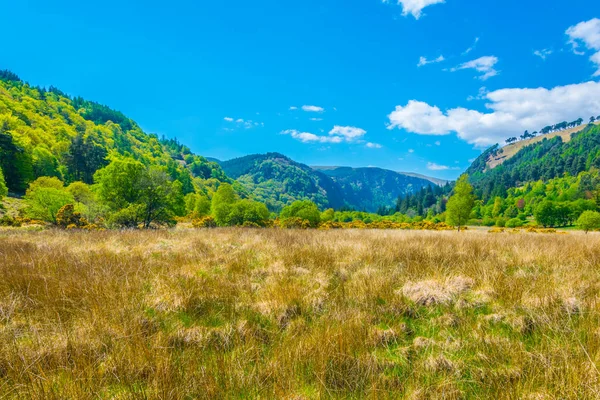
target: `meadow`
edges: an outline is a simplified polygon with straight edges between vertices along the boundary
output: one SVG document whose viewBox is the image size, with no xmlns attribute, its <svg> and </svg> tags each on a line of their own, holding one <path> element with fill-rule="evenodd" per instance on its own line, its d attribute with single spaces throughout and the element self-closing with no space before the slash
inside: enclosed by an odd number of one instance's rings
<svg viewBox="0 0 600 400">
<path fill-rule="evenodd" d="M 470 399 L 475 398 L 574 399 L 599 398 L 600 322 L 600 233 L 545 234 L 473 231 L 301 230 L 222 228 L 131 231 L 0 230 L 0 399 L 133 399 L 274 398 L 281 399 L 346 398 Z"/>
</svg>

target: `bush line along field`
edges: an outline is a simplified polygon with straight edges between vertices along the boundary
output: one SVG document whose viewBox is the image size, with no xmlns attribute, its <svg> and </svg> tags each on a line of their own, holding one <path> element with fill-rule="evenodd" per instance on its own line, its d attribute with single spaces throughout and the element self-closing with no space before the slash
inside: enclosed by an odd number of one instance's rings
<svg viewBox="0 0 600 400">
<path fill-rule="evenodd" d="M 223 228 L 210 230 L 81 231 L 49 230 L 34 232 L 16 230 L 0 232 L 0 394 L 1 399 L 216 398 L 403 398 L 590 399 L 599 397 L 600 315 L 598 305 L 600 236 L 594 234 L 546 235 L 490 235 L 478 231 L 454 232 L 347 230 L 327 231 Z"/>
</svg>

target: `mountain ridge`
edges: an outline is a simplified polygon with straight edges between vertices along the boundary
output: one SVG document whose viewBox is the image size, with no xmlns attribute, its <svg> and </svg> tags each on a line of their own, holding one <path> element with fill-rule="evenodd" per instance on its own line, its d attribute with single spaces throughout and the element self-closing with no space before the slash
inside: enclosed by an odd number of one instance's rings
<svg viewBox="0 0 600 400">
<path fill-rule="evenodd" d="M 295 161 L 280 153 L 273 152 L 262 154 L 254 154 L 219 162 L 226 174 L 239 182 L 258 200 L 266 202 L 270 209 L 279 209 L 287 201 L 294 199 L 310 199 L 322 208 L 339 208 L 344 207 L 374 212 L 382 207 L 394 207 L 398 197 L 415 191 L 435 183 L 430 180 L 376 167 L 353 168 L 349 167 L 312 167 Z"/>
</svg>

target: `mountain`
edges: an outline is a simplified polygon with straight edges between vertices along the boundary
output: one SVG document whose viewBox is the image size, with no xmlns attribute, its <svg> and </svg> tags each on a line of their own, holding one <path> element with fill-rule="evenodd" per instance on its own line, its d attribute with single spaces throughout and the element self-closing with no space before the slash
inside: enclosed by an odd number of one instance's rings
<svg viewBox="0 0 600 400">
<path fill-rule="evenodd" d="M 511 148 L 501 148 L 497 145 L 487 150 L 472 163 L 467 172 L 478 196 L 485 201 L 495 196 L 504 197 L 508 189 L 518 187 L 528 182 L 541 180 L 546 181 L 568 174 L 575 177 L 581 172 L 587 171 L 594 167 L 600 169 L 600 125 L 589 124 L 577 129 L 563 132 L 563 134 L 550 134 L 541 136 L 524 143 L 515 151 Z M 504 155 L 511 155 L 503 158 L 501 162 L 493 162 Z"/>
<path fill-rule="evenodd" d="M 7 186 L 12 193 L 24 193 L 30 182 L 41 176 L 55 176 L 66 182 L 81 181 L 92 184 L 94 172 L 108 163 L 115 156 L 130 156 L 146 165 L 164 166 L 172 178 L 181 181 L 185 194 L 194 191 L 194 187 L 213 186 L 214 181 L 231 182 L 219 165 L 191 152 L 189 148 L 174 140 L 162 139 L 146 133 L 133 121 L 120 112 L 94 102 L 77 97 L 71 97 L 52 86 L 48 89 L 31 86 L 9 71 L 0 71 L 0 166 L 4 172 Z"/>
<path fill-rule="evenodd" d="M 487 168 L 491 169 L 501 164 L 515 155 L 522 149 L 528 146 L 539 142 L 545 139 L 551 139 L 555 137 L 560 136 L 563 142 L 567 142 L 571 139 L 571 135 L 581 131 L 587 127 L 587 125 L 584 124 L 566 129 L 548 133 L 511 143 L 501 148 L 501 151 L 490 155 L 486 161 Z"/>
<path fill-rule="evenodd" d="M 432 185 L 432 181 L 428 179 L 408 175 L 385 169 L 371 167 L 363 168 L 337 167 L 333 168 L 314 167 L 331 178 L 340 188 L 344 199 L 349 206 L 361 210 L 365 210 L 373 212 L 382 206 L 389 207 L 395 206 L 398 197 L 408 194 L 417 192 L 422 188 L 427 187 Z"/>
<path fill-rule="evenodd" d="M 400 174 L 423 179 L 427 180 L 439 186 L 443 186 L 450 182 L 450 181 L 433 177 L 411 172 L 397 172 Z"/>
<path fill-rule="evenodd" d="M 381 206 L 391 207 L 395 205 L 398 196 L 415 191 L 432 184 L 431 180 L 409 176 L 392 171 L 376 168 L 322 167 L 312 167 L 296 162 L 285 156 L 277 153 L 269 153 L 246 156 L 219 163 L 227 175 L 240 182 L 255 199 L 265 202 L 271 210 L 278 210 L 296 199 L 310 199 L 323 208 L 338 208 L 345 207 L 374 212 Z"/>
<path fill-rule="evenodd" d="M 0 71 L 0 166 L 4 173 L 7 186 L 12 194 L 23 194 L 31 181 L 42 176 L 55 176 L 67 183 L 82 181 L 91 185 L 95 171 L 105 166 L 115 157 L 129 156 L 148 166 L 164 166 L 172 179 L 181 182 L 184 194 L 194 192 L 196 188 L 205 193 L 214 190 L 219 182 L 231 182 L 240 194 L 265 202 L 271 210 L 276 211 L 298 199 L 310 199 L 323 208 L 338 208 L 347 207 L 375 212 L 381 205 L 393 206 L 398 196 L 431 184 L 430 180 L 375 168 L 313 168 L 296 162 L 281 154 L 252 155 L 223 162 L 193 154 L 188 147 L 173 139 L 161 138 L 143 131 L 138 124 L 119 111 L 80 97 L 72 97 L 53 87 L 47 88 L 33 87 L 9 71 Z"/>
<path fill-rule="evenodd" d="M 344 197 L 342 192 L 332 179 L 320 171 L 316 171 L 306 165 L 298 163 L 279 153 L 268 153 L 251 155 L 220 162 L 221 166 L 227 175 L 236 180 L 257 200 L 264 202 L 272 210 L 278 210 L 295 200 L 306 199 L 312 200 L 321 208 L 339 208 L 345 205 Z"/>
</svg>

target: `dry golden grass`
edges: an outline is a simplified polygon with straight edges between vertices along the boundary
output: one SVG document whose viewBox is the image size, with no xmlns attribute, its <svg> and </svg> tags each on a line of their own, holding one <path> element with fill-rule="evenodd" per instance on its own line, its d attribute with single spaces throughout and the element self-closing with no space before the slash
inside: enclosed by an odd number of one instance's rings
<svg viewBox="0 0 600 400">
<path fill-rule="evenodd" d="M 72 399 L 313 398 L 411 398 L 581 399 L 600 397 L 598 362 L 600 358 L 599 292 L 600 284 L 600 234 L 547 235 L 473 232 L 369 231 L 301 231 L 237 229 L 181 230 L 130 232 L 0 231 L 0 398 Z"/>
</svg>

